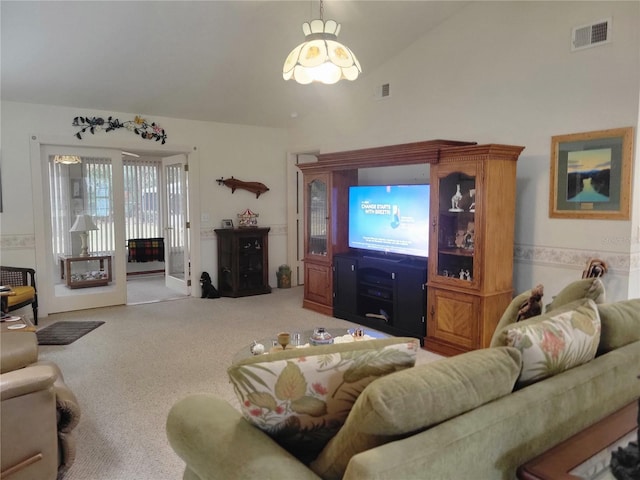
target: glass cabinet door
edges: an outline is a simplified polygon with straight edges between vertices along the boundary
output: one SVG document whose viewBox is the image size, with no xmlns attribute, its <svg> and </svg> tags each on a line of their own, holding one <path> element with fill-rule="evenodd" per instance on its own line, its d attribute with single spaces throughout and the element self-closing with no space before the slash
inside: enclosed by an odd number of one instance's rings
<svg viewBox="0 0 640 480">
<path fill-rule="evenodd" d="M 438 225 L 437 276 L 469 282 L 473 282 L 476 238 L 475 232 L 476 192 L 476 180 L 475 175 L 461 172 L 452 172 L 438 179 Z"/>
<path fill-rule="evenodd" d="M 307 254 L 312 255 L 327 256 L 328 232 L 327 233 L 328 210 L 327 183 L 319 179 L 314 179 L 307 185 L 307 197 L 308 201 L 307 206 L 307 236 L 308 234 Z"/>
</svg>

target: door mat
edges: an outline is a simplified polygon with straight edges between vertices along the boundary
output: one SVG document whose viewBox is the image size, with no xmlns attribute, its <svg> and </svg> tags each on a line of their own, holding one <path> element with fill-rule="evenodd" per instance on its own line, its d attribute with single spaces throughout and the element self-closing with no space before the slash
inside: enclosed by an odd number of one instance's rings
<svg viewBox="0 0 640 480">
<path fill-rule="evenodd" d="M 37 331 L 38 345 L 68 345 L 90 332 L 104 323 L 104 321 L 60 321 Z"/>
</svg>

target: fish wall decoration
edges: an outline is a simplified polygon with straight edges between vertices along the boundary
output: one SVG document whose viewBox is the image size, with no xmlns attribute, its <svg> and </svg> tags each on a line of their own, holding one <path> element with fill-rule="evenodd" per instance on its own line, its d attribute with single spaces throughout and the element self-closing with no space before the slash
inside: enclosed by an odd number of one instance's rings
<svg viewBox="0 0 640 480">
<path fill-rule="evenodd" d="M 268 187 L 262 183 L 258 182 L 250 182 L 242 181 L 233 177 L 225 179 L 223 178 L 217 179 L 218 184 L 226 186 L 232 190 L 232 193 L 234 193 L 236 189 L 242 189 L 256 194 L 257 199 L 263 193 L 269 191 Z"/>
</svg>

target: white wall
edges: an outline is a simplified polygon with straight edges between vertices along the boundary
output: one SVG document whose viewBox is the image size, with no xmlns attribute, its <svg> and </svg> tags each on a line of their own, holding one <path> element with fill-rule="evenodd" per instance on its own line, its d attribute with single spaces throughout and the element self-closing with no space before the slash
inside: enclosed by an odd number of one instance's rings
<svg viewBox="0 0 640 480">
<path fill-rule="evenodd" d="M 29 140 L 31 136 L 68 138 L 69 145 L 87 145 L 106 142 L 109 146 L 126 149 L 149 148 L 169 152 L 179 147 L 195 148 L 195 173 L 189 180 L 197 184 L 200 194 L 198 205 L 193 206 L 197 216 L 192 216 L 192 235 L 196 235 L 200 242 L 200 263 L 192 266 L 196 291 L 201 270 L 208 271 L 215 279 L 217 270 L 216 246 L 214 228 L 219 228 L 222 218 L 234 218 L 247 208 L 259 213 L 259 225 L 272 227 L 269 240 L 270 285 L 275 286 L 277 266 L 286 262 L 286 130 L 242 126 L 159 117 L 146 119 L 160 124 L 168 134 L 166 145 L 143 139 L 124 129 L 106 133 L 86 134 L 82 141 L 73 137 L 77 130 L 71 124 L 74 116 L 112 116 L 122 121 L 134 119 L 135 114 L 8 102 L 0 104 L 2 117 L 2 177 L 3 211 L 0 215 L 0 244 L 2 265 L 35 266 L 34 220 L 31 181 Z M 271 189 L 258 198 L 248 191 L 238 190 L 232 194 L 231 190 L 216 183 L 217 178 L 231 176 L 246 181 L 260 181 Z M 202 223 L 200 214 L 208 215 L 210 221 Z"/>
<path fill-rule="evenodd" d="M 640 3 L 636 2 L 473 2 L 377 71 L 368 71 L 355 82 L 341 82 L 332 97 L 327 94 L 314 116 L 300 119 L 299 125 L 290 130 L 290 151 L 308 145 L 319 145 L 322 153 L 433 139 L 471 140 L 480 143 L 501 143 L 526 146 L 518 163 L 518 186 L 514 288 L 520 292 L 542 282 L 548 299 L 569 281 L 579 278 L 588 258 L 593 255 L 608 261 L 611 268 L 605 279 L 610 299 L 640 297 L 640 164 L 635 153 L 633 221 L 600 221 L 552 219 L 548 217 L 550 153 L 551 136 L 556 135 L 638 125 L 640 81 Z M 573 27 L 613 17 L 612 43 L 572 53 L 570 49 L 571 31 Z M 391 96 L 383 100 L 373 99 L 374 87 L 389 82 Z"/>
</svg>

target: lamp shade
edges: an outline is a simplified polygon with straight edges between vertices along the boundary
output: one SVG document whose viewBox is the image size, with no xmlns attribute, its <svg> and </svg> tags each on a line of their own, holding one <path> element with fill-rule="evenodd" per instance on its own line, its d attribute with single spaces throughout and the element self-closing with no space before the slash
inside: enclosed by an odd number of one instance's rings
<svg viewBox="0 0 640 480">
<path fill-rule="evenodd" d="M 316 19 L 308 23 L 303 23 L 303 30 L 306 40 L 291 51 L 283 66 L 283 76 L 285 80 L 293 79 L 302 84 L 308 84 L 312 82 L 319 82 L 332 85 L 342 79 L 355 80 L 362 71 L 361 67 L 356 57 L 350 49 L 336 40 L 340 30 L 340 24 L 331 19 L 325 22 L 321 19 Z"/>
<path fill-rule="evenodd" d="M 80 214 L 82 215 L 77 215 L 76 219 L 74 223 L 69 231 L 72 232 L 84 232 L 92 230 L 98 230 L 98 227 L 94 223 L 91 216 L 87 214 Z"/>
</svg>

